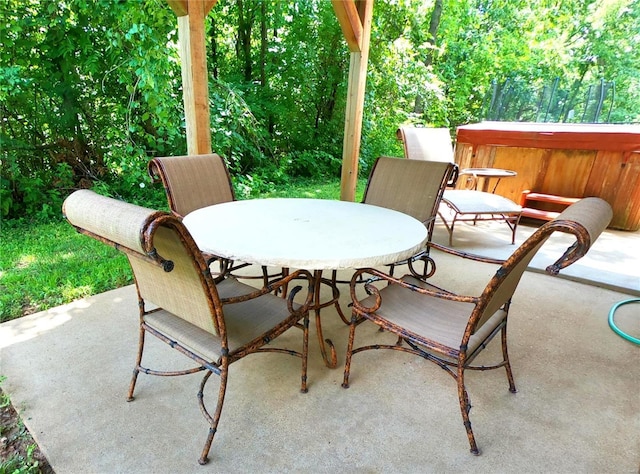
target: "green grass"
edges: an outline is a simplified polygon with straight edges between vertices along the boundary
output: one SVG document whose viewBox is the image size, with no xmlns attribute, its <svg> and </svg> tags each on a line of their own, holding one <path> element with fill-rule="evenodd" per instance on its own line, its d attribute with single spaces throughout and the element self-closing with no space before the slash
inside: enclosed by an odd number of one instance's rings
<svg viewBox="0 0 640 474">
<path fill-rule="evenodd" d="M 131 273 L 127 266 L 126 257 L 114 249 L 78 233 L 64 220 L 54 222 L 30 224 L 22 223 L 3 223 L 1 231 L 0 258 L 0 318 L 1 322 L 60 305 L 87 296 L 132 283 Z"/>
<path fill-rule="evenodd" d="M 67 303 L 78 299 L 133 283 L 130 269 L 125 256 L 111 247 L 78 233 L 62 219 L 44 223 L 32 223 L 12 221 L 3 222 L 0 228 L 0 322 L 6 321 Z M 297 181 L 260 196 L 265 197 L 293 197 L 338 199 L 340 194 L 339 179 L 321 181 Z M 359 180 L 355 201 L 361 201 L 365 184 L 365 180 Z"/>
<path fill-rule="evenodd" d="M 339 180 L 333 180 L 329 179 L 325 181 L 309 180 L 301 180 L 293 181 L 289 186 L 284 186 L 273 191 L 265 193 L 259 197 L 266 198 L 274 198 L 293 197 L 306 198 L 329 199 L 340 199 L 340 184 Z M 357 184 L 355 202 L 361 201 L 366 183 L 366 180 L 360 179 Z"/>
</svg>

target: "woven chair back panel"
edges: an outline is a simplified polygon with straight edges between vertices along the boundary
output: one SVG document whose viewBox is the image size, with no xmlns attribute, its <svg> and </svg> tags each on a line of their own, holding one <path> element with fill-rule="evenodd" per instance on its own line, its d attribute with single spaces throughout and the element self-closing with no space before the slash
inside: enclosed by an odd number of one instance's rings
<svg viewBox="0 0 640 474">
<path fill-rule="evenodd" d="M 363 201 L 364 203 L 392 209 L 409 215 L 424 223 L 432 219 L 437 211 L 437 206 L 450 169 L 450 164 L 443 162 L 433 162 L 415 161 L 398 158 L 380 157 L 376 162 L 369 178 Z"/>
<path fill-rule="evenodd" d="M 137 206 L 100 195 L 90 190 L 79 190 L 70 195 L 65 201 L 63 207 L 63 213 L 71 224 L 133 250 L 144 253 L 142 237 L 142 231 L 157 212 L 149 209 Z"/>
<path fill-rule="evenodd" d="M 216 154 L 200 155 L 161 158 L 157 159 L 161 164 L 167 190 L 170 196 L 170 202 L 171 210 L 183 217 L 193 211 L 204 207 L 234 200 L 234 195 L 226 166 L 223 158 Z"/>
<path fill-rule="evenodd" d="M 518 256 L 514 253 L 498 270 L 485 289 L 481 297 L 488 300 L 486 305 L 476 324 L 473 332 L 477 332 L 482 325 L 512 297 L 523 275 L 529 264 L 541 246 L 545 243 L 550 234 L 535 233 L 520 247 L 526 249 L 523 253 Z M 500 282 L 500 276 L 504 271 L 508 272 L 507 276 Z"/>
<path fill-rule="evenodd" d="M 405 157 L 409 159 L 416 160 L 454 162 L 454 156 L 452 140 L 449 130 L 446 128 L 401 127 L 398 132 L 403 141 Z"/>
<path fill-rule="evenodd" d="M 168 311 L 188 322 L 214 335 L 219 334 L 215 318 L 209 303 L 208 291 L 202 280 L 194 261 L 194 257 L 181 240 L 177 232 L 171 228 L 161 226 L 155 231 L 153 245 L 161 257 L 173 261 L 174 267 L 171 272 L 165 272 L 161 266 L 146 261 L 129 255 L 130 262 L 134 272 L 139 293 L 143 299 Z"/>
</svg>

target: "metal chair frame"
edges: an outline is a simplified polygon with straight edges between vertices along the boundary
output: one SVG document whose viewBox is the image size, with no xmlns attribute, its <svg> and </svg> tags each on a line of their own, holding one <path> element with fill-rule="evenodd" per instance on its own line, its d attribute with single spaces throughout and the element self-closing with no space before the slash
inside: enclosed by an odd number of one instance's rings
<svg viewBox="0 0 640 474">
<path fill-rule="evenodd" d="M 278 352 L 301 358 L 301 392 L 307 392 L 307 375 L 309 310 L 313 296 L 313 278 L 309 272 L 300 270 L 258 289 L 240 282 L 228 275 L 214 279 L 209 266 L 187 230 L 176 215 L 144 208 L 99 195 L 88 189 L 74 192 L 65 200 L 63 211 L 68 221 L 77 231 L 118 249 L 128 257 L 135 278 L 139 310 L 139 337 L 137 357 L 127 396 L 127 401 L 132 401 L 139 372 L 159 376 L 176 376 L 205 372 L 197 393 L 199 408 L 210 426 L 199 463 L 205 465 L 217 429 L 226 392 L 229 366 L 250 354 L 262 352 Z M 146 334 L 152 335 L 195 362 L 197 366 L 181 370 L 160 370 L 147 367 L 143 362 Z M 300 351 L 271 346 L 272 341 L 293 326 L 302 330 L 302 347 Z M 205 403 L 205 386 L 213 373 L 220 377 L 216 408 L 210 412 Z M 299 284 L 284 298 L 273 295 L 294 280 Z M 305 279 L 308 292 L 302 303 L 295 303 L 294 298 L 301 290 Z"/>
<path fill-rule="evenodd" d="M 480 295 L 460 295 L 431 284 L 420 274 L 409 274 L 399 279 L 373 268 L 360 269 L 354 274 L 351 283 L 352 314 L 342 386 L 348 389 L 353 355 L 366 350 L 383 349 L 405 352 L 419 356 L 439 366 L 456 380 L 460 408 L 471 451 L 475 455 L 480 453 L 473 433 L 469 416 L 471 406 L 465 383 L 465 370 L 483 371 L 505 367 L 510 392 L 515 393 L 516 389 L 507 349 L 507 322 L 513 294 L 528 264 L 547 239 L 556 231 L 573 234 L 577 239 L 558 260 L 547 268 L 547 272 L 554 275 L 583 256 L 611 221 L 612 211 L 608 203 L 598 198 L 585 198 L 568 208 L 554 220 L 543 225 L 504 261 L 457 251 L 431 242 L 430 247 L 462 258 L 500 265 Z M 400 340 L 395 344 L 373 344 L 354 348 L 356 327 L 368 320 L 381 329 L 396 334 Z M 502 360 L 492 365 L 474 365 L 473 361 L 497 334 L 501 334 Z M 356 290 L 362 279 L 370 281 L 364 286 L 370 296 L 363 299 L 358 298 Z M 374 285 L 377 280 L 387 285 L 380 289 Z"/>
</svg>

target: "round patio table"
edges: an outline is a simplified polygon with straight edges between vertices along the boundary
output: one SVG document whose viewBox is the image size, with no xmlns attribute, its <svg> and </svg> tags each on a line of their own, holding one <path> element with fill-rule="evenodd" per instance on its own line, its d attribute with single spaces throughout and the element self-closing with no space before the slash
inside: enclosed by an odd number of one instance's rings
<svg viewBox="0 0 640 474">
<path fill-rule="evenodd" d="M 330 280 L 322 277 L 323 270 L 355 269 L 389 264 L 409 258 L 423 249 L 428 237 L 426 227 L 413 217 L 390 209 L 366 204 L 332 200 L 287 198 L 283 199 L 258 199 L 227 202 L 199 209 L 188 214 L 183 221 L 201 250 L 227 259 L 259 265 L 311 270 L 314 274 L 314 305 L 318 337 L 323 358 L 327 366 L 334 367 L 338 364 L 335 349 L 330 340 L 325 340 L 331 349 L 331 362 L 328 358 L 321 329 L 320 309 L 334 303 L 341 317 L 345 320 L 338 303 L 339 293 L 334 279 Z M 333 296 L 331 301 L 321 302 L 319 292 L 321 283 L 332 286 Z"/>
</svg>

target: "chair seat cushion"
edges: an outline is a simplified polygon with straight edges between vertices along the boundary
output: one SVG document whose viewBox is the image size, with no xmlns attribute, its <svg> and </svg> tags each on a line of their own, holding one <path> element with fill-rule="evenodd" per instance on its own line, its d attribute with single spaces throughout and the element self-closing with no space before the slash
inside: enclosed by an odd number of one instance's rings
<svg viewBox="0 0 640 474">
<path fill-rule="evenodd" d="M 270 294 L 266 294 L 254 299 L 234 304 L 225 304 L 223 308 L 226 325 L 228 345 L 230 353 L 253 342 L 259 340 L 274 327 L 292 318 L 288 310 L 286 299 Z M 165 310 L 160 310 L 146 315 L 144 319 L 147 325 L 172 339 L 181 341 L 184 346 L 209 361 L 217 361 L 221 354 L 221 338 L 192 324 Z M 216 286 L 221 299 L 240 296 L 256 291 L 254 287 L 244 284 L 232 278 L 228 278 Z M 298 309 L 300 305 L 294 304 L 294 309 Z"/>
<path fill-rule="evenodd" d="M 463 214 L 484 214 L 519 213 L 523 210 L 518 204 L 502 196 L 486 192 L 469 190 L 445 190 L 442 201 L 448 205 L 458 213 Z"/>
<path fill-rule="evenodd" d="M 411 339 L 425 348 L 429 351 L 448 356 L 454 359 L 459 355 L 461 342 L 474 304 L 443 299 L 425 295 L 393 284 L 383 288 L 380 292 L 382 303 L 376 314 L 387 321 L 404 329 L 403 336 L 408 331 Z M 506 317 L 506 312 L 499 310 L 471 336 L 468 345 L 467 353 L 471 354 L 487 339 Z M 410 284 L 435 291 L 441 291 L 435 287 L 410 276 L 405 276 L 401 279 Z M 360 302 L 366 306 L 374 305 L 375 300 L 373 295 Z"/>
<path fill-rule="evenodd" d="M 144 316 L 144 321 L 148 326 L 173 340 L 177 340 L 190 351 L 209 361 L 217 361 L 221 353 L 221 339 L 217 336 L 196 326 L 165 310 L 162 309 Z"/>
</svg>

